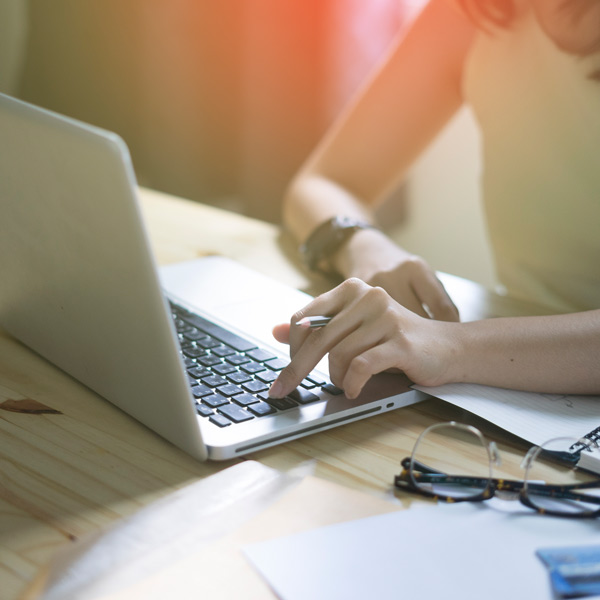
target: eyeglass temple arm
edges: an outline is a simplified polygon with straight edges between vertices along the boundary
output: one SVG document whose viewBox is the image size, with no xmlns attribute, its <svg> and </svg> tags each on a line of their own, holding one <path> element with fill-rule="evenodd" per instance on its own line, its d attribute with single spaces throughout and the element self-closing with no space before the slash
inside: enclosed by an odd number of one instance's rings
<svg viewBox="0 0 600 600">
<path fill-rule="evenodd" d="M 487 481 L 491 482 L 495 488 L 507 491 L 519 491 L 524 485 L 523 481 L 490 478 L 486 477 L 476 477 L 464 475 L 450 475 L 434 469 L 418 461 L 412 461 L 412 468 L 413 472 L 418 473 L 422 482 L 427 482 L 427 475 L 433 476 L 430 482 L 445 483 L 450 483 L 467 486 L 472 485 L 481 485 L 482 482 Z M 411 470 L 411 459 L 408 457 L 401 461 L 401 465 L 407 474 Z M 402 482 L 402 476 L 398 476 L 396 479 Z"/>
<path fill-rule="evenodd" d="M 528 488 L 533 491 L 541 495 L 550 496 L 554 496 L 558 498 L 578 500 L 587 502 L 591 504 L 600 504 L 600 497 L 576 493 L 577 490 L 588 489 L 597 489 L 600 485 L 599 480 L 595 480 L 590 482 L 582 482 L 564 485 L 528 483 Z M 465 485 L 481 482 L 483 478 L 457 475 L 452 476 L 431 468 L 424 464 L 417 461 L 413 461 L 413 470 L 423 475 L 431 475 L 442 476 L 435 478 L 436 482 L 441 483 L 453 483 Z M 518 491 L 524 488 L 525 482 L 516 480 L 500 479 L 492 478 L 490 480 L 498 490 L 509 491 Z M 407 457 L 400 462 L 402 466 L 407 472 L 410 468 L 411 459 Z"/>
<path fill-rule="evenodd" d="M 591 488 L 596 489 L 600 487 L 600 482 L 598 480 L 580 484 L 559 485 L 555 485 L 528 483 L 528 492 L 530 496 L 533 491 L 536 495 L 560 499 L 565 499 L 584 502 L 590 504 L 600 505 L 600 497 L 592 495 L 576 493 L 578 489 L 587 489 Z"/>
<path fill-rule="evenodd" d="M 422 473 L 436 474 L 445 475 L 443 472 L 433 469 L 422 463 L 418 461 L 413 461 L 413 470 L 416 470 Z M 409 470 L 411 463 L 411 457 L 406 457 L 401 461 L 401 465 L 404 469 Z"/>
</svg>

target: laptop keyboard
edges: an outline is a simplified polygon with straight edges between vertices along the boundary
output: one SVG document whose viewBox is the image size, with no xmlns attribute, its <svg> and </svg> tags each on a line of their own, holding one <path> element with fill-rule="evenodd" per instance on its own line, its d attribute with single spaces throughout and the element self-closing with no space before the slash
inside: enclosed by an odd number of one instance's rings
<svg viewBox="0 0 600 600">
<path fill-rule="evenodd" d="M 317 392 L 321 389 L 333 395 L 342 394 L 341 390 L 319 375 L 311 374 L 289 396 L 279 399 L 269 398 L 268 391 L 272 382 L 289 361 L 188 310 L 171 302 L 171 309 L 197 413 L 219 427 L 245 422 L 321 400 Z"/>
</svg>

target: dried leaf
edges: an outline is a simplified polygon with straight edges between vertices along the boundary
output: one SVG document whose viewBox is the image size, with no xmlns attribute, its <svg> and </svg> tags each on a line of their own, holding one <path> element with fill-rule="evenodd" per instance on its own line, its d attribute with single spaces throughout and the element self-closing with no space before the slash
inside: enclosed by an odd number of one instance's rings
<svg viewBox="0 0 600 600">
<path fill-rule="evenodd" d="M 34 414 L 63 414 L 59 411 L 51 408 L 35 400 L 28 398 L 19 400 L 8 399 L 1 403 L 0 404 L 0 409 L 12 412 Z"/>
</svg>

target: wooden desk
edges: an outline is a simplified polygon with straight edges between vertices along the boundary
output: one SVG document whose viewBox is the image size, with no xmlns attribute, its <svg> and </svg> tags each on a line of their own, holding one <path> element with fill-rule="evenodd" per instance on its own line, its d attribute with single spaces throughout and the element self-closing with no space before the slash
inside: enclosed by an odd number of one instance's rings
<svg viewBox="0 0 600 600">
<path fill-rule="evenodd" d="M 52 413 L 26 414 L 0 410 L 0 596 L 7 600 L 17 598 L 28 582 L 59 548 L 87 533 L 94 532 L 184 485 L 227 467 L 230 463 L 199 463 L 165 441 L 55 367 L 0 331 L 0 401 L 28 398 L 45 405 Z M 391 482 L 401 459 L 409 453 L 417 436 L 428 424 L 449 418 L 470 419 L 466 414 L 432 399 L 421 404 L 334 429 L 254 454 L 250 458 L 284 471 L 307 463 L 317 476 L 380 496 L 391 495 Z M 158 261 L 163 264 L 215 253 L 226 255 L 300 289 L 314 293 L 326 288 L 327 282 L 311 278 L 296 264 L 294 248 L 276 227 L 244 217 L 142 189 L 141 203 Z M 466 319 L 531 313 L 533 307 L 488 293 L 479 286 L 456 277 L 444 276 L 444 281 Z M 509 461 L 507 472 L 516 471 L 516 461 Z"/>
</svg>

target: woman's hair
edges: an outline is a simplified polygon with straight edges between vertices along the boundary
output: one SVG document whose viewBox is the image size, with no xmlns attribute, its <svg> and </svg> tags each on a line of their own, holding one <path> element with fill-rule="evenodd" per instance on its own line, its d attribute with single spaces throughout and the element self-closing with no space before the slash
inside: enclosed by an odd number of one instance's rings
<svg viewBox="0 0 600 600">
<path fill-rule="evenodd" d="M 584 56 L 600 51 L 600 0 L 562 0 L 548 11 L 535 10 L 541 26 L 549 37 L 564 51 L 575 55 Z M 469 17 L 481 28 L 485 30 L 491 25 L 506 28 L 510 26 L 517 13 L 513 0 L 457 0 L 458 4 Z M 540 0 L 541 4 L 546 0 Z"/>
</svg>

